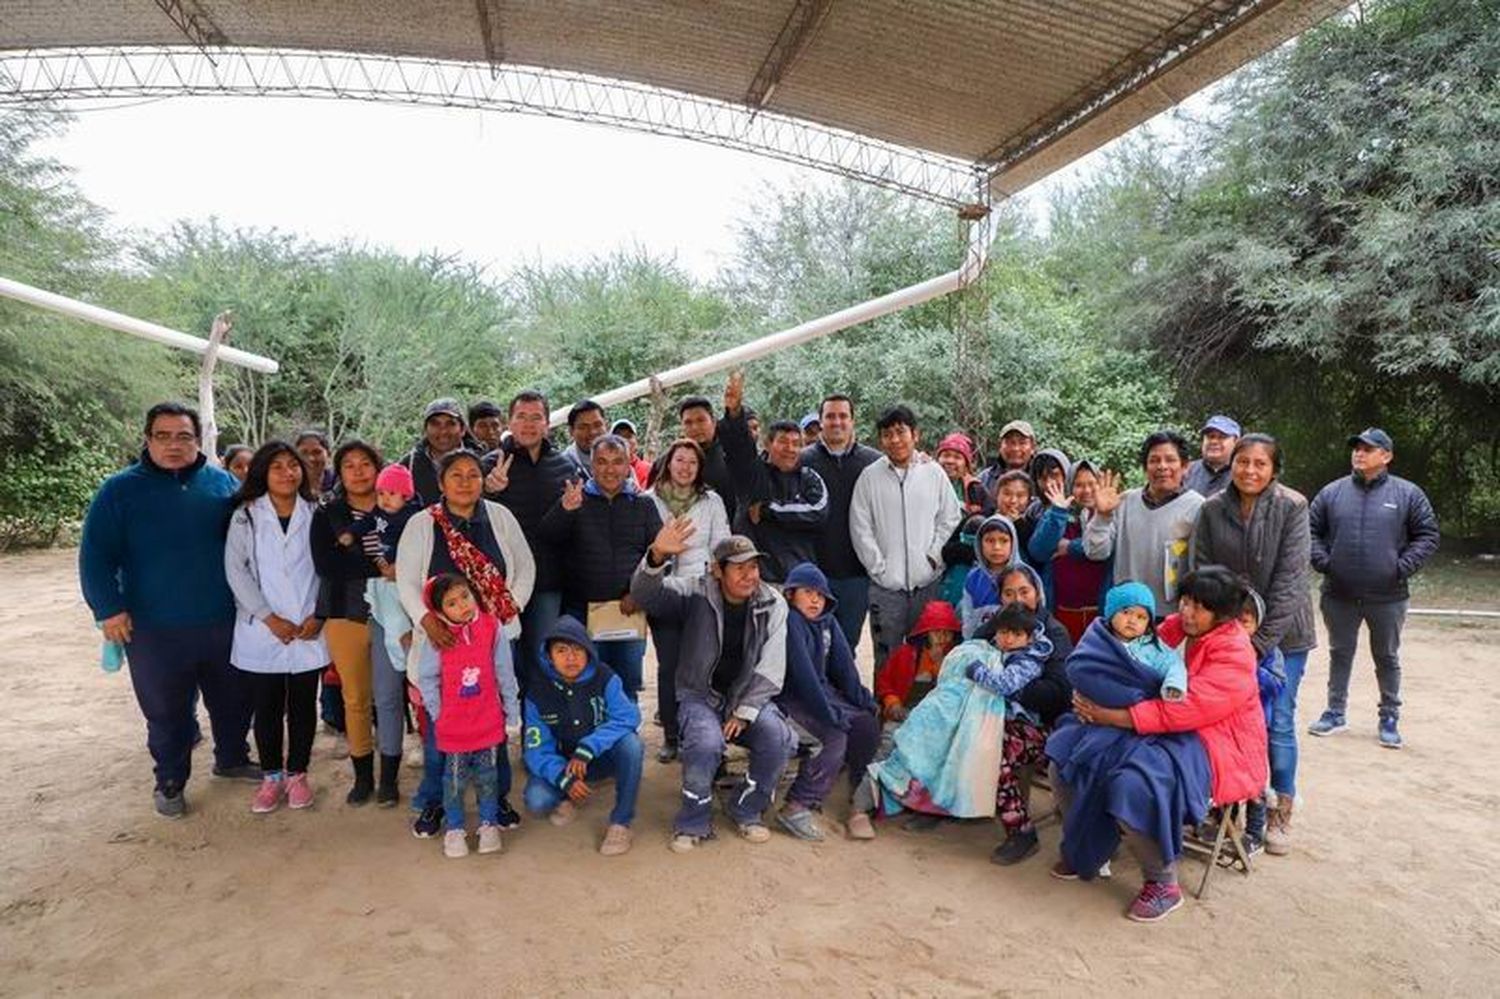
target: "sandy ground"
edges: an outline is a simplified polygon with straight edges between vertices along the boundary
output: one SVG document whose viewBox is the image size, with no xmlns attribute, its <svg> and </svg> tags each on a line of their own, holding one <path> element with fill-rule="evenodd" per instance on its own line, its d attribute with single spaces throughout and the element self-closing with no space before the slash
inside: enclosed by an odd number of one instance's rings
<svg viewBox="0 0 1500 999">
<path fill-rule="evenodd" d="M 1305 739 L 1295 855 L 1261 860 L 1251 878 L 1219 872 L 1206 902 L 1193 899 L 1163 925 L 1140 927 L 1121 918 L 1139 880 L 1131 862 L 1119 859 L 1113 883 L 1065 884 L 1048 878 L 1058 827 L 1043 829 L 1043 853 L 1015 869 L 987 863 L 997 830 L 985 821 L 918 836 L 888 827 L 877 842 L 806 845 L 781 835 L 759 847 L 726 836 L 685 858 L 665 849 L 678 770 L 648 761 L 634 851 L 614 860 L 594 853 L 605 809 L 595 806 L 566 830 L 533 821 L 507 837 L 504 854 L 453 861 L 407 833 L 408 812 L 343 806 L 348 774 L 322 734 L 313 761 L 319 800 L 312 812 L 252 816 L 249 787 L 196 776 L 188 791 L 193 813 L 177 823 L 155 817 L 143 726 L 125 677 L 97 669 L 97 639 L 75 586 L 72 551 L 0 557 L 0 755 L 9 777 L 0 783 L 0 993 L 311 994 L 693 994 L 1133 994 L 1237 988 L 1249 993 L 1494 995 L 1500 960 L 1500 899 L 1489 854 L 1500 828 L 1498 628 L 1414 622 L 1407 631 L 1405 752 L 1381 751 L 1374 743 L 1374 685 L 1368 659 L 1357 663 L 1352 730 L 1329 740 Z M 1315 652 L 1304 687 L 1304 714 L 1321 706 L 1327 659 Z M 212 757 L 200 747 L 194 769 L 206 776 Z M 1201 862 L 1186 860 L 1183 872 L 1195 881 Z M 661 733 L 647 725 L 648 753 Z"/>
</svg>

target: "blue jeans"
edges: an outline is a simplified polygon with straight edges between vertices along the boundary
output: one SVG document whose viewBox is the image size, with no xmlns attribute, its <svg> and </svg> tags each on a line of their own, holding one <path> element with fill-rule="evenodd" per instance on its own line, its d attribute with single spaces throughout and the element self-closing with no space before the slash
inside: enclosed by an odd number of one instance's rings
<svg viewBox="0 0 1500 999">
<path fill-rule="evenodd" d="M 556 624 L 562 613 L 562 593 L 555 591 L 534 592 L 520 616 L 521 626 L 521 635 L 513 644 L 513 656 L 517 666 L 517 679 L 523 694 L 529 679 L 539 669 L 540 644 Z"/>
<path fill-rule="evenodd" d="M 860 639 L 868 606 L 870 581 L 866 575 L 852 578 L 829 579 L 830 587 L 838 602 L 835 618 L 849 643 L 851 649 L 857 649 Z"/>
<path fill-rule="evenodd" d="M 616 783 L 614 805 L 609 817 L 610 824 L 630 826 L 634 818 L 642 770 L 643 746 L 638 735 L 632 732 L 624 735 L 606 752 L 589 763 L 585 780 L 590 783 L 612 777 Z M 526 809 L 537 814 L 549 814 L 568 796 L 556 785 L 533 775 L 528 780 L 523 793 Z"/>
<path fill-rule="evenodd" d="M 625 640 L 623 641 L 601 641 L 596 643 L 596 649 L 600 658 L 620 679 L 627 695 L 633 702 L 637 701 L 643 684 L 643 662 L 646 646 L 645 640 Z"/>
<path fill-rule="evenodd" d="M 1305 651 L 1284 654 L 1285 684 L 1273 703 L 1271 719 L 1268 734 L 1271 787 L 1280 795 L 1296 796 L 1295 782 L 1298 763 L 1296 716 L 1298 690 L 1304 673 L 1309 653 Z"/>
<path fill-rule="evenodd" d="M 248 736 L 254 707 L 249 678 L 230 664 L 233 624 L 228 622 L 205 626 L 169 628 L 137 628 L 127 648 L 130 677 L 139 706 L 147 722 L 147 744 L 155 765 L 156 788 L 184 786 L 190 776 L 193 739 L 198 727 L 194 708 L 200 690 L 211 720 L 215 766 L 225 769 L 243 765 L 249 762 Z"/>
<path fill-rule="evenodd" d="M 450 830 L 465 828 L 465 791 L 471 784 L 474 789 L 481 824 L 498 824 L 500 816 L 500 802 L 504 795 L 502 786 L 508 789 L 510 782 L 510 768 L 505 746 L 501 745 L 475 751 L 445 754 L 443 769 L 442 792 L 445 826 Z"/>
<path fill-rule="evenodd" d="M 445 773 L 448 755 L 439 750 L 436 743 L 435 728 L 424 707 L 420 713 L 423 731 L 423 775 L 410 803 L 413 811 L 421 811 L 427 808 L 445 805 Z M 501 744 L 497 751 L 499 758 L 497 765 L 499 775 L 498 796 L 502 800 L 508 797 L 512 787 L 512 773 L 507 753 L 507 744 Z"/>
<path fill-rule="evenodd" d="M 713 780 L 725 748 L 722 709 L 698 694 L 679 699 L 680 755 L 683 771 L 682 804 L 674 822 L 674 832 L 699 837 L 710 835 Z M 740 825 L 757 823 L 773 799 L 780 776 L 796 748 L 797 738 L 775 705 L 768 703 L 735 740 L 750 750 L 750 762 L 746 778 L 730 793 L 725 807 L 731 819 Z"/>
</svg>

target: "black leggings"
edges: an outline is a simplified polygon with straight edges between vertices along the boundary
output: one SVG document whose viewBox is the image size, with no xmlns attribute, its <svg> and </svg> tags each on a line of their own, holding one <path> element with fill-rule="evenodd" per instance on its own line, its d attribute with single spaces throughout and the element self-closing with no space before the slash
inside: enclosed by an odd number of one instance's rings
<svg viewBox="0 0 1500 999">
<path fill-rule="evenodd" d="M 322 668 L 317 668 L 299 673 L 248 673 L 254 690 L 254 734 L 260 766 L 267 772 L 282 770 L 288 773 L 302 773 L 307 771 L 316 728 L 318 683 Z M 283 723 L 286 731 L 286 752 L 283 758 Z"/>
</svg>

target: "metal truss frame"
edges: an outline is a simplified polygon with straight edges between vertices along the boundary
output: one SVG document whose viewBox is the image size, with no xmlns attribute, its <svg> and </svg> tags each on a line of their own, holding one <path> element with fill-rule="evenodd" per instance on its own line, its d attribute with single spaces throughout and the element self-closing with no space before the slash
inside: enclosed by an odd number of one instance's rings
<svg viewBox="0 0 1500 999">
<path fill-rule="evenodd" d="M 598 123 L 622 129 L 684 138 L 767 156 L 882 187 L 957 209 L 973 203 L 987 173 L 985 167 L 771 112 L 641 84 L 533 67 L 329 52 L 234 47 L 152 46 L 134 47 L 0 50 L 0 109 L 62 100 L 201 95 L 316 97 L 488 110 Z"/>
</svg>

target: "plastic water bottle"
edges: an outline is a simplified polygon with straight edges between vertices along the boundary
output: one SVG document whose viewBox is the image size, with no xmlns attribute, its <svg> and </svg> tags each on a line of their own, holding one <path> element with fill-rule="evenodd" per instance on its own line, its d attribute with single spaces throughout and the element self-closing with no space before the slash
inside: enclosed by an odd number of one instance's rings
<svg viewBox="0 0 1500 999">
<path fill-rule="evenodd" d="M 114 673 L 120 670 L 125 661 L 126 655 L 124 644 L 106 639 L 102 644 L 100 666 L 106 673 Z"/>
</svg>

